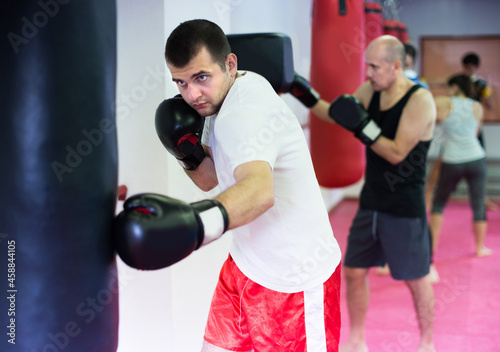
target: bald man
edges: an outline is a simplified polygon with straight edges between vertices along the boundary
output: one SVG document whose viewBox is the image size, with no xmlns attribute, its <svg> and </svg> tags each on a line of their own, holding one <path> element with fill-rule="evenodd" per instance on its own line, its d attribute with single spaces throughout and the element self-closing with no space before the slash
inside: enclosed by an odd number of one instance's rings
<svg viewBox="0 0 500 352">
<path fill-rule="evenodd" d="M 429 235 L 426 218 L 424 196 L 424 181 L 426 157 L 436 120 L 436 109 L 431 93 L 405 77 L 403 65 L 405 58 L 405 50 L 403 44 L 393 36 L 384 35 L 372 41 L 366 49 L 365 57 L 367 66 L 366 73 L 368 80 L 359 87 L 352 96 L 342 96 L 332 104 L 320 99 L 311 109 L 316 116 L 325 121 L 338 124 L 352 131 L 366 146 L 366 160 L 365 181 L 360 197 L 360 206 L 350 229 L 346 254 L 344 260 L 344 269 L 347 285 L 347 295 L 350 318 L 350 335 L 347 343 L 341 347 L 341 351 L 358 352 L 368 352 L 365 336 L 365 321 L 369 300 L 369 290 L 367 275 L 370 267 L 389 264 L 391 274 L 394 279 L 404 281 L 410 290 L 414 302 L 421 335 L 418 352 L 435 351 L 433 343 L 434 295 L 432 285 L 428 278 L 430 259 Z"/>
</svg>

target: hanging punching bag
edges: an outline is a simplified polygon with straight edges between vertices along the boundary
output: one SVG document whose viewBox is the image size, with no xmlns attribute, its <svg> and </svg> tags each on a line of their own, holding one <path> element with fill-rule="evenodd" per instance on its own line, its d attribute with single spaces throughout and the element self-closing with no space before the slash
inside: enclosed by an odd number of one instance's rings
<svg viewBox="0 0 500 352">
<path fill-rule="evenodd" d="M 383 31 L 383 9 L 381 5 L 377 3 L 373 2 L 365 2 L 365 27 L 366 43 L 366 47 L 374 39 L 384 34 Z"/>
<path fill-rule="evenodd" d="M 398 25 L 398 21 L 397 21 L 393 19 L 386 19 L 388 20 L 384 20 L 383 25 L 384 34 L 389 35 L 391 35 L 399 39 L 400 39 L 400 29 Z"/>
<path fill-rule="evenodd" d="M 408 35 L 406 26 L 401 22 L 397 20 L 391 19 L 389 20 L 384 20 L 383 29 L 384 27 L 384 34 L 392 35 L 399 39 L 401 42 L 406 43 L 408 42 Z"/>
<path fill-rule="evenodd" d="M 114 113 L 116 64 L 116 5 L 114 0 L 59 1 L 3 1 L 0 7 L 0 25 L 2 36 L 0 63 L 1 84 L 0 89 L 0 190 L 2 205 L 0 213 L 0 270 L 4 275 L 1 280 L 0 321 L 2 328 L 0 351 L 51 352 L 67 351 L 76 352 L 116 352 L 118 328 L 118 283 L 115 258 L 110 239 L 110 229 L 114 214 L 117 191 L 117 150 Z"/>
<path fill-rule="evenodd" d="M 409 39 L 407 28 L 405 24 L 401 22 L 399 22 L 398 25 L 400 29 L 400 39 L 402 43 L 408 43 L 408 39 Z"/>
<path fill-rule="evenodd" d="M 313 4 L 311 70 L 310 77 L 311 84 L 321 95 L 323 99 L 331 102 L 341 94 L 352 94 L 363 81 L 363 69 L 365 42 L 365 30 L 364 5 L 362 0 L 315 0 Z M 310 135 L 311 155 L 318 181 L 321 186 L 331 188 L 344 187 L 355 183 L 363 176 L 365 164 L 364 145 L 354 137 L 352 133 L 337 125 L 329 124 L 320 120 L 311 113 L 309 117 L 310 123 Z"/>
<path fill-rule="evenodd" d="M 365 39 L 366 37 L 365 45 L 366 48 L 372 40 L 384 34 L 383 31 L 383 9 L 381 5 L 377 3 L 373 2 L 365 2 Z M 366 65 L 363 65 L 363 77 L 367 76 L 366 75 Z"/>
</svg>

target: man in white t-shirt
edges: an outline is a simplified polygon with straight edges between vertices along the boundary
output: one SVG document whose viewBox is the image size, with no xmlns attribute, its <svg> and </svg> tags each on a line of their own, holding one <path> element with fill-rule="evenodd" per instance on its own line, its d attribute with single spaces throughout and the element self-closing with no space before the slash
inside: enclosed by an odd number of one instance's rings
<svg viewBox="0 0 500 352">
<path fill-rule="evenodd" d="M 216 24 L 205 20 L 194 20 L 182 23 L 172 32 L 167 41 L 165 54 L 168 67 L 184 101 L 205 119 L 201 143 L 197 139 L 196 131 L 185 133 L 176 145 L 192 140 L 194 150 L 191 154 L 184 149 L 174 154 L 185 168 L 187 174 L 200 189 L 207 191 L 219 185 L 222 192 L 214 199 L 219 205 L 215 211 L 221 220 L 220 212 L 225 213 L 226 229 L 232 229 L 234 234 L 229 257 L 224 264 L 213 299 L 206 329 L 203 351 L 338 351 L 340 320 L 339 294 L 341 253 L 332 231 L 313 168 L 307 144 L 300 125 L 292 112 L 263 77 L 255 73 L 237 71 L 237 57 L 232 53 L 224 33 Z M 214 214 L 202 214 L 201 218 L 205 229 L 205 244 L 220 237 L 223 232 L 209 230 L 219 221 Z"/>
</svg>

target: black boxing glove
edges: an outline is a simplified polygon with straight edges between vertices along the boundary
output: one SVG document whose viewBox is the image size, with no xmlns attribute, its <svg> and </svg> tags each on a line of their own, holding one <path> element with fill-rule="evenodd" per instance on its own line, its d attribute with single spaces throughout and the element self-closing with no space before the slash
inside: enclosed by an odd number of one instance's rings
<svg viewBox="0 0 500 352">
<path fill-rule="evenodd" d="M 489 98 L 491 95 L 491 91 L 488 86 L 486 81 L 482 79 L 479 78 L 474 81 L 473 82 L 473 87 L 476 94 L 478 100 L 480 101 Z"/>
<path fill-rule="evenodd" d="M 143 270 L 153 270 L 167 267 L 185 258 L 195 250 L 221 237 L 228 227 L 229 221 L 228 215 L 221 203 L 215 200 L 206 200 L 190 204 L 171 198 L 156 194 L 139 194 L 128 199 L 124 204 L 124 209 L 114 220 L 112 229 L 115 248 L 122 260 L 129 266 Z"/>
<path fill-rule="evenodd" d="M 336 99 L 331 105 L 328 112 L 330 117 L 338 124 L 344 128 L 354 133 L 357 138 L 366 145 L 369 146 L 375 142 L 381 135 L 381 129 L 374 121 L 369 118 L 369 115 L 360 102 L 354 97 L 350 95 L 342 95 Z"/>
<path fill-rule="evenodd" d="M 170 154 L 177 158 L 182 166 L 188 170 L 194 170 L 200 165 L 206 155 L 201 144 L 201 135 L 203 131 L 204 123 L 204 119 L 191 107 L 186 103 L 180 94 L 172 98 L 164 100 L 157 108 L 155 118 L 155 125 L 157 134 L 162 143 Z"/>
<path fill-rule="evenodd" d="M 303 77 L 296 73 L 295 72 L 294 80 L 289 91 L 293 96 L 303 103 L 306 107 L 310 108 L 316 104 L 319 101 L 320 97 L 319 93 L 314 90 L 311 86 L 309 82 Z"/>
</svg>

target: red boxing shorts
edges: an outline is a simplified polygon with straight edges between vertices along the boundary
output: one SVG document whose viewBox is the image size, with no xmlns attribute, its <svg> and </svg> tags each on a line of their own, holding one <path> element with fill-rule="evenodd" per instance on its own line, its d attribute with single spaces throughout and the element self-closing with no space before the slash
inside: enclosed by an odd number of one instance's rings
<svg viewBox="0 0 500 352">
<path fill-rule="evenodd" d="M 338 351 L 340 331 L 340 264 L 328 280 L 323 284 L 310 290 L 294 293 L 283 293 L 268 289 L 247 278 L 238 268 L 230 255 L 221 269 L 219 280 L 212 301 L 204 338 L 208 343 L 230 351 L 280 352 L 334 352 Z"/>
</svg>

